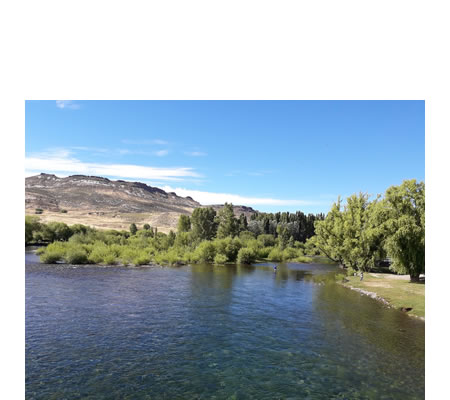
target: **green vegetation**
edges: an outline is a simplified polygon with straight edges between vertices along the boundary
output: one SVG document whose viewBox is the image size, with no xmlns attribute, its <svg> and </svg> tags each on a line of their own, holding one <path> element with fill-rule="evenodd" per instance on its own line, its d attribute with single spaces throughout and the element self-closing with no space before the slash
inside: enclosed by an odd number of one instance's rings
<svg viewBox="0 0 450 400">
<path fill-rule="evenodd" d="M 425 187 L 423 182 L 418 183 L 414 180 L 409 180 L 398 186 L 388 188 L 383 199 L 380 195 L 370 203 L 368 194 L 351 195 L 347 200 L 346 205 L 342 206 L 340 197 L 334 204 L 324 220 L 319 220 L 315 222 L 316 235 L 308 240 L 307 245 L 312 245 L 318 248 L 322 254 L 330 259 L 354 270 L 367 271 L 377 266 L 381 260 L 388 258 L 392 260 L 390 267 L 393 271 L 403 274 L 409 274 L 412 282 L 419 281 L 420 274 L 425 273 Z"/>
<path fill-rule="evenodd" d="M 351 276 L 347 277 L 348 282 L 345 285 L 371 292 L 384 299 L 393 307 L 399 309 L 412 309 L 407 313 L 421 317 L 425 317 L 425 285 L 420 283 L 411 283 L 400 276 L 391 274 L 381 274 L 369 273 L 364 275 L 363 281 L 360 281 L 360 276 Z"/>
<path fill-rule="evenodd" d="M 111 264 L 142 265 L 154 262 L 160 264 L 209 263 L 221 264 L 232 263 L 249 264 L 259 260 L 311 262 L 311 259 L 304 254 L 314 254 L 318 251 L 310 245 L 307 249 L 304 243 L 292 240 L 287 235 L 283 237 L 266 233 L 258 235 L 245 229 L 248 225 L 245 215 L 235 218 L 231 204 L 227 204 L 217 215 L 213 208 L 196 208 L 191 217 L 184 215 L 180 216 L 177 233 L 171 231 L 167 234 L 161 233 L 146 223 L 141 230 L 132 222 L 129 231 L 101 231 L 79 224 L 68 227 L 65 223 L 54 222 L 47 224 L 40 223 L 38 217 L 25 217 L 25 244 L 38 243 L 48 243 L 48 246 L 39 250 L 41 261 L 47 263 L 65 262 L 75 264 Z M 287 230 L 283 227 L 279 229 L 282 234 Z"/>
<path fill-rule="evenodd" d="M 42 214 L 44 210 L 40 208 L 36 208 L 35 210 L 35 214 Z"/>
</svg>

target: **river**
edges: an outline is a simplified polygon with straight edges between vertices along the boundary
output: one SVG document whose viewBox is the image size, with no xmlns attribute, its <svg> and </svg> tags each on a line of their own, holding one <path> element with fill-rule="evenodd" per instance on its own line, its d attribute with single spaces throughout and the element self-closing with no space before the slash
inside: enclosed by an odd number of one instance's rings
<svg viewBox="0 0 450 400">
<path fill-rule="evenodd" d="M 424 399 L 425 322 L 409 317 L 398 310 L 388 309 L 378 302 L 325 279 L 338 270 L 333 265 L 280 263 L 276 274 L 271 264 L 257 264 L 250 266 L 224 266 L 202 265 L 178 267 L 141 267 L 48 265 L 40 264 L 34 254 L 26 252 L 26 399 L 357 399 Z"/>
</svg>

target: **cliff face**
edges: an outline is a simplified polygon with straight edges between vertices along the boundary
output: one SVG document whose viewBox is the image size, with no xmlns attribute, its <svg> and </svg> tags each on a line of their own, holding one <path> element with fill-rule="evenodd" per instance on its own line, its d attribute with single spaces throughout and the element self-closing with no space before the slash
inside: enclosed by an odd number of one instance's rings
<svg viewBox="0 0 450 400">
<path fill-rule="evenodd" d="M 112 211 L 124 213 L 145 213 L 166 212 L 189 213 L 195 208 L 202 205 L 191 198 L 185 198 L 178 196 L 174 193 L 167 193 L 161 189 L 138 182 L 115 181 L 100 177 L 79 175 L 75 175 L 63 178 L 48 174 L 42 174 L 26 178 L 25 183 L 25 203 L 26 209 L 40 208 L 51 211 L 58 211 L 62 209 L 73 210 L 99 211 L 104 212 Z"/>
<path fill-rule="evenodd" d="M 76 222 L 113 227 L 125 227 L 129 220 L 137 222 L 137 214 L 141 214 L 142 221 L 148 221 L 144 215 L 152 214 L 152 223 L 165 229 L 175 228 L 179 214 L 191 214 L 196 207 L 205 207 L 190 197 L 181 197 L 172 192 L 168 193 L 161 189 L 138 182 L 116 181 L 101 177 L 78 175 L 61 178 L 51 174 L 42 174 L 25 178 L 25 206 L 27 213 L 34 214 L 36 207 L 45 210 L 44 221 L 50 218 L 54 220 L 65 220 L 69 223 Z M 241 213 L 249 217 L 257 211 L 250 207 L 239 205 L 234 205 L 234 213 L 238 218 Z M 121 225 L 114 225 L 106 220 L 108 215 L 124 220 Z M 91 221 L 92 216 L 102 216 L 101 221 Z M 71 211 L 70 215 L 60 214 L 61 209 Z M 211 205 L 218 212 L 224 205 Z M 78 219 L 74 222 L 69 218 L 76 213 Z M 85 216 L 89 216 L 89 220 L 85 220 Z"/>
</svg>

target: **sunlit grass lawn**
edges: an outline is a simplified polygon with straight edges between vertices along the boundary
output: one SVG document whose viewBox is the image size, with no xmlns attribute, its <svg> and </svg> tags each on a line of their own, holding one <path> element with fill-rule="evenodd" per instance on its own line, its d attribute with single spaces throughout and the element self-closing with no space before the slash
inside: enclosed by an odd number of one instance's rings
<svg viewBox="0 0 450 400">
<path fill-rule="evenodd" d="M 409 276 L 404 276 L 391 274 L 375 273 L 365 273 L 363 281 L 360 281 L 360 276 L 353 276 L 347 277 L 348 281 L 347 285 L 375 293 L 386 300 L 395 308 L 408 307 L 413 309 L 407 313 L 421 317 L 425 317 L 425 283 L 409 283 Z"/>
</svg>

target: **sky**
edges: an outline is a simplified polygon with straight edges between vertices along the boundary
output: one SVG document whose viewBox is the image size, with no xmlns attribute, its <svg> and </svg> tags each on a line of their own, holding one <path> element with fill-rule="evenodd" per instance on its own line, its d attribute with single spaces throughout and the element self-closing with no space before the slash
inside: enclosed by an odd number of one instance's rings
<svg viewBox="0 0 450 400">
<path fill-rule="evenodd" d="M 389 186 L 401 184 L 404 179 L 425 180 L 425 101 L 25 101 L 25 176 L 32 176 L 42 172 L 52 173 L 60 177 L 79 174 L 142 182 L 185 196 L 190 196 L 204 205 L 228 202 L 245 205 L 268 212 L 301 210 L 306 213 L 327 212 L 339 195 L 345 197 L 362 191 L 371 195 L 383 194 Z"/>
</svg>

